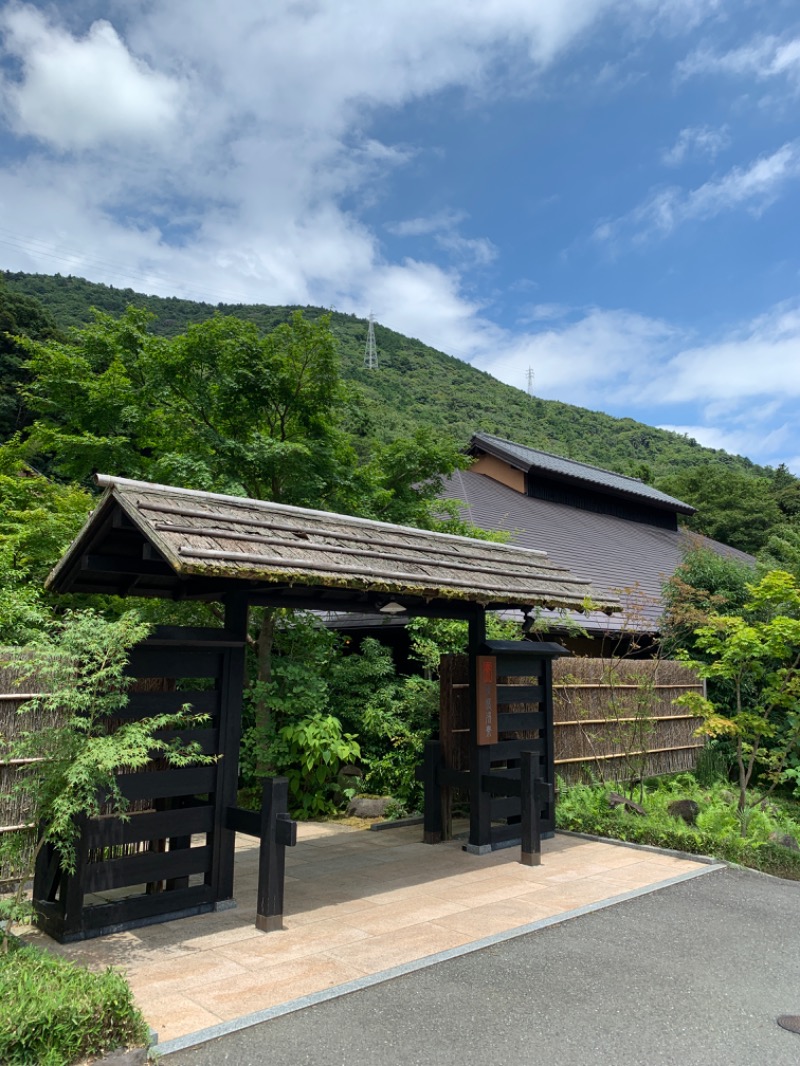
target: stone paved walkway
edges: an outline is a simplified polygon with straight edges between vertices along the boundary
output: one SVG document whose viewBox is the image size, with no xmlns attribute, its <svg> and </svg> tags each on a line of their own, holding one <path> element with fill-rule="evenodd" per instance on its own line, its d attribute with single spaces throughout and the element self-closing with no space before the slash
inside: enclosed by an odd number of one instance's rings
<svg viewBox="0 0 800 1066">
<path fill-rule="evenodd" d="M 517 847 L 479 857 L 466 854 L 458 840 L 431 847 L 420 842 L 420 826 L 374 832 L 332 824 L 300 824 L 298 846 L 287 853 L 285 931 L 262 933 L 254 929 L 258 844 L 249 838 L 239 838 L 236 872 L 237 909 L 180 920 L 61 947 L 39 933 L 32 936 L 63 955 L 93 967 L 115 966 L 125 970 L 139 1005 L 161 1042 L 185 1035 L 541 920 L 706 869 L 701 864 L 665 855 L 566 836 L 544 841 L 541 867 L 521 866 Z"/>
</svg>

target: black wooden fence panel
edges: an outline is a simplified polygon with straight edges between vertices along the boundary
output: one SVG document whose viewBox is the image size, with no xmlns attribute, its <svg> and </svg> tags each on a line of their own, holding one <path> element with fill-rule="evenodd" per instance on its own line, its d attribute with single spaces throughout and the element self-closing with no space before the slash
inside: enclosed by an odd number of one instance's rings
<svg viewBox="0 0 800 1066">
<path fill-rule="evenodd" d="M 221 813 L 236 789 L 244 645 L 227 631 L 173 629 L 160 631 L 131 652 L 128 673 L 135 680 L 126 709 L 117 717 L 122 722 L 180 710 L 186 705 L 210 718 L 200 724 L 159 732 L 159 736 L 197 742 L 204 753 L 222 756 L 212 764 L 174 768 L 161 756 L 138 772 L 120 774 L 116 782 L 131 807 L 127 819 L 108 814 L 82 821 L 75 874 L 67 875 L 59 869 L 57 854 L 46 847 L 41 854 L 33 893 L 43 929 L 61 941 L 71 941 L 153 921 L 211 910 L 217 902 L 232 896 L 233 836 L 222 824 Z M 236 746 L 228 751 L 226 743 L 235 738 Z"/>
</svg>

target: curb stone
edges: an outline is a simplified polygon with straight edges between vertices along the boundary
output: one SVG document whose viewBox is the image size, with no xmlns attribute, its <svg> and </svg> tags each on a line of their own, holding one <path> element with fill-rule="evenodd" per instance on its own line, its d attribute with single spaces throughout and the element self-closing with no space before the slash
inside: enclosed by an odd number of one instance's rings
<svg viewBox="0 0 800 1066">
<path fill-rule="evenodd" d="M 120 1049 L 113 1051 L 102 1057 L 88 1060 L 82 1060 L 81 1066 L 86 1062 L 86 1066 L 148 1066 L 150 1048 L 139 1047 L 139 1048 Z"/>
</svg>

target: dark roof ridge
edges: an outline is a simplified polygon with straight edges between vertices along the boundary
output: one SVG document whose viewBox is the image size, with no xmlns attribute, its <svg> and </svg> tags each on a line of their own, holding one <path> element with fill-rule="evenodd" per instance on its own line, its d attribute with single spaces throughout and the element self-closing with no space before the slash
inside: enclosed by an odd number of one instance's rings
<svg viewBox="0 0 800 1066">
<path fill-rule="evenodd" d="M 473 439 L 480 437 L 497 441 L 519 448 L 565 462 L 573 464 L 603 473 L 612 474 L 616 477 L 624 478 L 637 484 L 647 487 L 645 482 L 641 479 L 589 463 L 566 456 L 562 456 L 544 449 L 518 444 L 505 438 L 479 431 L 473 434 Z"/>
<path fill-rule="evenodd" d="M 503 457 L 519 469 L 523 469 L 527 472 L 533 468 L 542 469 L 557 477 L 584 483 L 608 492 L 637 497 L 656 507 L 664 508 L 688 515 L 696 513 L 695 507 L 648 485 L 640 479 L 591 464 L 525 445 L 521 445 L 507 439 L 478 430 L 471 436 L 470 447 L 483 445 L 493 450 L 493 454 L 504 453 Z M 536 462 L 536 455 L 551 460 L 551 464 Z M 529 453 L 529 457 L 519 453 Z M 596 478 L 592 474 L 603 475 Z"/>
</svg>

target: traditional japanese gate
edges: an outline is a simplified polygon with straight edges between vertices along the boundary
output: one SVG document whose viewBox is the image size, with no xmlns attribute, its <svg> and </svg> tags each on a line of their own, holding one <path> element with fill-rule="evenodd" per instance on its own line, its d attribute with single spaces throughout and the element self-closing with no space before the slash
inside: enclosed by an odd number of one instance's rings
<svg viewBox="0 0 800 1066">
<path fill-rule="evenodd" d="M 122 775 L 118 783 L 134 809 L 126 822 L 111 815 L 87 820 L 81 827 L 76 872 L 65 875 L 53 850 L 41 852 L 33 894 L 44 928 L 60 940 L 71 940 L 232 905 L 235 831 L 260 837 L 259 929 L 280 928 L 283 848 L 293 843 L 293 832 L 281 808 L 281 782 L 272 779 L 260 815 L 235 808 L 248 608 L 264 606 L 348 612 L 399 610 L 415 615 L 461 619 L 469 622 L 474 742 L 470 751 L 471 849 L 479 853 L 517 837 L 531 788 L 518 800 L 497 793 L 517 775 L 525 749 L 537 752 L 547 775 L 553 747 L 542 724 L 548 716 L 550 654 L 542 647 L 531 660 L 529 645 L 485 647 L 485 609 L 561 606 L 581 611 L 591 587 L 541 552 L 260 501 L 98 476 L 107 493 L 47 582 L 53 591 L 143 596 L 224 603 L 223 630 L 164 629 L 132 653 L 129 672 L 136 681 L 126 715 L 140 717 L 185 706 L 210 714 L 209 724 L 184 735 L 218 758 L 214 765 L 177 769 L 155 762 L 144 772 Z M 512 705 L 505 685 L 498 685 L 498 738 L 479 744 L 477 678 L 490 657 L 499 678 L 527 677 L 543 669 L 544 682 L 516 688 Z M 536 807 L 547 830 L 553 805 Z"/>
<path fill-rule="evenodd" d="M 469 800 L 470 828 L 467 850 L 477 854 L 523 843 L 525 798 L 535 805 L 539 833 L 547 837 L 555 831 L 553 787 L 555 777 L 553 743 L 552 660 L 568 652 L 558 644 L 523 641 L 480 641 L 481 632 L 476 626 L 470 656 L 450 656 L 443 666 L 440 739 L 427 747 L 424 777 L 426 790 L 425 839 L 432 843 L 451 835 L 453 790 L 458 790 Z"/>
</svg>

